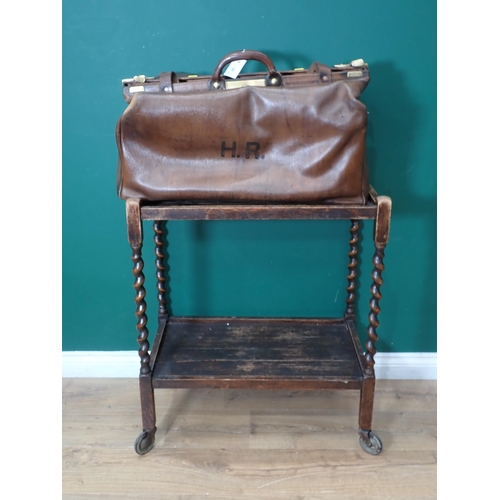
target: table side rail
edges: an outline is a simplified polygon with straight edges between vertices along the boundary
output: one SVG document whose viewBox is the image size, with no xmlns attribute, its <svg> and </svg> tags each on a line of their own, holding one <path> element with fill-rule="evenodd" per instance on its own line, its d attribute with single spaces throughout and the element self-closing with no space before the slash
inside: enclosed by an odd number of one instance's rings
<svg viewBox="0 0 500 500">
<path fill-rule="evenodd" d="M 356 219 L 375 220 L 378 208 L 373 204 L 365 205 L 232 205 L 148 205 L 141 206 L 141 219 L 146 220 L 295 220 L 343 220 Z"/>
<path fill-rule="evenodd" d="M 164 335 L 167 330 L 168 320 L 169 322 L 169 317 L 166 313 L 165 315 L 159 315 L 158 320 L 158 326 L 156 334 L 153 343 L 150 356 L 150 365 L 151 371 L 153 371 L 158 353 L 160 349 L 161 343 L 163 339 Z"/>
<path fill-rule="evenodd" d="M 345 323 L 344 317 L 332 318 L 297 317 L 283 317 L 241 316 L 170 316 L 168 322 L 169 323 L 179 323 L 192 322 L 196 323 L 225 322 L 256 322 L 267 323 L 271 322 L 284 323 L 307 323 L 330 324 L 341 324 Z"/>
<path fill-rule="evenodd" d="M 365 375 L 365 369 L 366 363 L 364 354 L 354 321 L 349 318 L 346 322 L 347 327 L 352 340 L 352 341 L 356 355 L 361 371 Z"/>
<path fill-rule="evenodd" d="M 157 388 L 174 389 L 178 388 L 183 389 L 255 389 L 278 390 L 322 390 L 326 389 L 347 390 L 358 390 L 362 388 L 363 383 L 363 379 L 355 380 L 351 379 L 341 380 L 310 380 L 297 378 L 277 379 L 243 378 L 234 379 L 214 378 L 190 378 L 170 380 L 164 379 L 157 379 L 153 377 L 153 387 Z"/>
</svg>

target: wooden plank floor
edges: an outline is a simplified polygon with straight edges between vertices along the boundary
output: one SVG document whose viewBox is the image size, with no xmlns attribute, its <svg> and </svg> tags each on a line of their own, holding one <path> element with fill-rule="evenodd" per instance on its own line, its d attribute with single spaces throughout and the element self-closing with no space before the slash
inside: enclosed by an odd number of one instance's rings
<svg viewBox="0 0 500 500">
<path fill-rule="evenodd" d="M 358 391 L 271 391 L 196 389 L 156 389 L 157 426 L 156 445 L 148 455 L 138 456 L 132 446 L 141 429 L 138 379 L 86 379 L 63 379 L 63 500 L 114 499 L 162 500 L 237 499 L 311 500 L 322 499 L 436 499 L 436 381 L 377 380 L 373 428 L 382 440 L 384 448 L 379 456 L 371 456 L 360 449 L 357 434 Z"/>
</svg>

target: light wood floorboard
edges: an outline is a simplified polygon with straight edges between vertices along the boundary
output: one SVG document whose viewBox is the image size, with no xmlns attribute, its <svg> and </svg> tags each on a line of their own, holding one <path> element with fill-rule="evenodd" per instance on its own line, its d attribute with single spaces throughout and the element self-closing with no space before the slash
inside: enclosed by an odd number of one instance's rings
<svg viewBox="0 0 500 500">
<path fill-rule="evenodd" d="M 359 391 L 276 391 L 159 389 L 155 391 L 158 428 L 154 450 L 139 457 L 132 447 L 141 429 L 138 379 L 63 379 L 63 461 L 63 500 L 118 499 L 158 500 L 243 499 L 307 500 L 326 499 L 436 499 L 436 381 L 377 380 L 373 424 L 373 429 L 382 440 L 384 448 L 379 456 L 370 456 L 360 448 L 357 435 Z"/>
</svg>

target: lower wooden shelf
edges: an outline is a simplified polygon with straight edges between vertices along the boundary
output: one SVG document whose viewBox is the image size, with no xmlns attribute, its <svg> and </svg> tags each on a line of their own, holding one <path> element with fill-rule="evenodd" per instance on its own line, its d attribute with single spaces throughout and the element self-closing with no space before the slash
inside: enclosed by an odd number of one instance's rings
<svg viewBox="0 0 500 500">
<path fill-rule="evenodd" d="M 214 388 L 321 389 L 360 389 L 363 381 L 363 355 L 353 321 L 340 319 L 242 318 L 228 318 L 170 317 L 167 322 L 161 322 L 152 352 L 153 388 Z"/>
</svg>

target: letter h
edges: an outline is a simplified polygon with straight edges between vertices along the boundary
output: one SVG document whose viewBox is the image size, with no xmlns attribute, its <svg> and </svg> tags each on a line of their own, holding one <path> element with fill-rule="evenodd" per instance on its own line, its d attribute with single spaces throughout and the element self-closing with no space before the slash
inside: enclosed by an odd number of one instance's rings
<svg viewBox="0 0 500 500">
<path fill-rule="evenodd" d="M 232 153 L 232 157 L 233 159 L 236 155 L 236 142 L 233 142 L 231 148 L 227 147 L 226 146 L 226 142 L 224 141 L 222 141 L 221 148 L 221 157 L 225 157 L 225 151 L 231 151 Z"/>
</svg>

